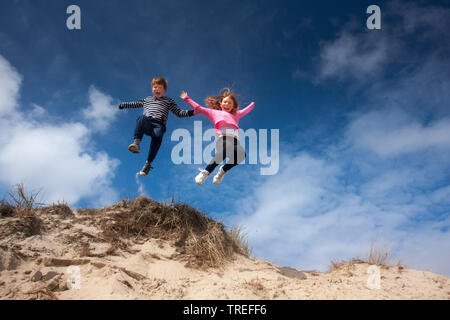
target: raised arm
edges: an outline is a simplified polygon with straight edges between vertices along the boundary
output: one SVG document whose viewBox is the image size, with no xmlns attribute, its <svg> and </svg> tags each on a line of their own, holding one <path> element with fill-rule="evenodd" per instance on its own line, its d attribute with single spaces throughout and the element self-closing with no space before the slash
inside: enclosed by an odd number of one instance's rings
<svg viewBox="0 0 450 320">
<path fill-rule="evenodd" d="M 243 109 L 238 111 L 237 114 L 238 117 L 241 118 L 243 117 L 251 111 L 253 110 L 255 103 L 253 102 L 251 103 L 250 103 L 247 107 Z"/>
<path fill-rule="evenodd" d="M 213 118 L 213 114 L 214 110 L 213 109 L 205 108 L 200 105 L 191 99 L 186 92 L 183 91 L 180 97 L 186 102 L 193 108 L 194 108 L 194 114 L 202 114 L 212 121 L 214 122 Z"/>
<path fill-rule="evenodd" d="M 143 107 L 144 103 L 144 99 L 142 99 L 135 102 L 126 102 L 120 103 L 118 107 L 119 109 L 130 108 L 139 108 Z"/>
<path fill-rule="evenodd" d="M 194 108 L 194 110 L 198 108 L 202 108 L 199 104 L 194 101 L 188 96 L 187 92 L 183 91 L 181 92 L 180 98 L 182 99 Z"/>
</svg>

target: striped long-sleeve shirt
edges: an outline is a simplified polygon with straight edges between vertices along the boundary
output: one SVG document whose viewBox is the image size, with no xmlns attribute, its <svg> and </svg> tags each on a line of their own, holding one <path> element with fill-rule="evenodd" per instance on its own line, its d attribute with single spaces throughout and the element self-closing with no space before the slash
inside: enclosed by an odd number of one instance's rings
<svg viewBox="0 0 450 320">
<path fill-rule="evenodd" d="M 194 115 L 194 110 L 181 110 L 175 102 L 171 98 L 163 96 L 160 99 L 154 96 L 150 96 L 146 98 L 139 100 L 135 102 L 125 102 L 120 104 L 119 107 L 120 109 L 127 108 L 144 108 L 143 113 L 146 116 L 156 120 L 164 125 L 166 124 L 168 116 L 168 110 L 172 111 L 177 117 L 188 117 Z"/>
</svg>

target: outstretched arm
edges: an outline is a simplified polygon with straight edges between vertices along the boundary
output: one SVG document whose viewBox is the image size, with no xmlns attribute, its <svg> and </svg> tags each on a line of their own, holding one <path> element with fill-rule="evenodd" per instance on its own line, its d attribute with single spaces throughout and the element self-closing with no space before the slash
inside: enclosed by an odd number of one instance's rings
<svg viewBox="0 0 450 320">
<path fill-rule="evenodd" d="M 237 114 L 239 118 L 243 117 L 244 116 L 249 113 L 249 112 L 253 110 L 255 103 L 253 102 L 245 108 L 241 110 L 238 111 Z"/>
<path fill-rule="evenodd" d="M 194 110 L 199 109 L 197 108 L 202 108 L 199 104 L 194 101 L 188 96 L 187 92 L 183 91 L 182 90 L 180 97 L 182 99 L 194 108 Z"/>
<path fill-rule="evenodd" d="M 170 98 L 171 103 L 169 107 L 169 108 L 176 116 L 180 118 L 185 117 L 190 117 L 194 115 L 194 110 L 184 110 L 180 109 L 176 102 L 171 99 Z"/>
<path fill-rule="evenodd" d="M 118 107 L 119 109 L 130 108 L 139 108 L 143 107 L 144 103 L 144 99 L 142 99 L 135 102 L 126 102 L 120 103 Z"/>
<path fill-rule="evenodd" d="M 189 104 L 193 109 L 194 107 L 194 114 L 202 114 L 212 121 L 214 122 L 213 117 L 213 109 L 205 108 L 200 105 L 191 99 L 185 91 L 183 91 L 180 96 L 183 100 Z"/>
</svg>

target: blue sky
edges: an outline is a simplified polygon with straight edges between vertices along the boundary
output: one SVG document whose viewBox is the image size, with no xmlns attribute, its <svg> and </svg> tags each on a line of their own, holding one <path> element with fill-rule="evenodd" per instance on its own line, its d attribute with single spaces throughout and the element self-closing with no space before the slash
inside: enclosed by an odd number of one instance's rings
<svg viewBox="0 0 450 320">
<path fill-rule="evenodd" d="M 100 207 L 139 195 L 139 182 L 144 194 L 158 201 L 170 201 L 172 196 L 205 212 L 229 226 L 237 223 L 244 227 L 255 256 L 281 265 L 326 271 L 331 259 L 348 259 L 366 254 L 372 241 L 391 249 L 395 258 L 410 267 L 450 275 L 450 104 L 450 14 L 449 1 L 346 1 L 342 3 L 318 1 L 305 4 L 298 1 L 102 1 L 7 1 L 0 3 L 0 191 L 3 196 L 20 182 L 31 191 L 40 191 L 41 201 L 47 203 L 66 201 L 73 207 Z M 218 187 L 210 179 L 200 188 L 193 181 L 200 165 L 190 164 L 175 165 L 171 160 L 171 151 L 178 142 L 170 140 L 172 131 L 183 127 L 193 133 L 194 121 L 201 121 L 204 129 L 213 128 L 208 119 L 198 116 L 181 120 L 170 113 L 166 134 L 150 175 L 137 181 L 135 175 L 145 162 L 149 138 L 144 138 L 141 155 L 131 154 L 126 148 L 132 140 L 135 122 L 142 110 L 117 110 L 118 102 L 138 100 L 151 94 L 150 80 L 160 74 L 169 81 L 168 94 L 184 109 L 191 108 L 178 97 L 182 89 L 198 102 L 230 85 L 239 93 L 242 107 L 254 100 L 256 108 L 239 122 L 242 129 L 279 129 L 279 172 L 270 176 L 260 175 L 261 164 L 243 164 L 230 171 Z M 381 8 L 382 30 L 368 30 L 366 8 L 374 3 Z M 81 30 L 68 30 L 66 9 L 73 3 L 81 8 Z"/>
</svg>

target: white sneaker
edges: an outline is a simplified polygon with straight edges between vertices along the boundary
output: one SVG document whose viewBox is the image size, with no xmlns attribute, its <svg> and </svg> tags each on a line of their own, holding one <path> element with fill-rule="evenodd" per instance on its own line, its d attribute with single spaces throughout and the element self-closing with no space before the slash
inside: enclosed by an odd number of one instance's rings
<svg viewBox="0 0 450 320">
<path fill-rule="evenodd" d="M 226 172 L 223 170 L 223 166 L 221 166 L 217 174 L 214 176 L 213 181 L 214 184 L 220 184 Z"/>
<path fill-rule="evenodd" d="M 195 182 L 199 185 L 201 186 L 209 175 L 210 173 L 206 170 L 199 169 L 200 171 L 200 172 L 195 178 Z"/>
</svg>

